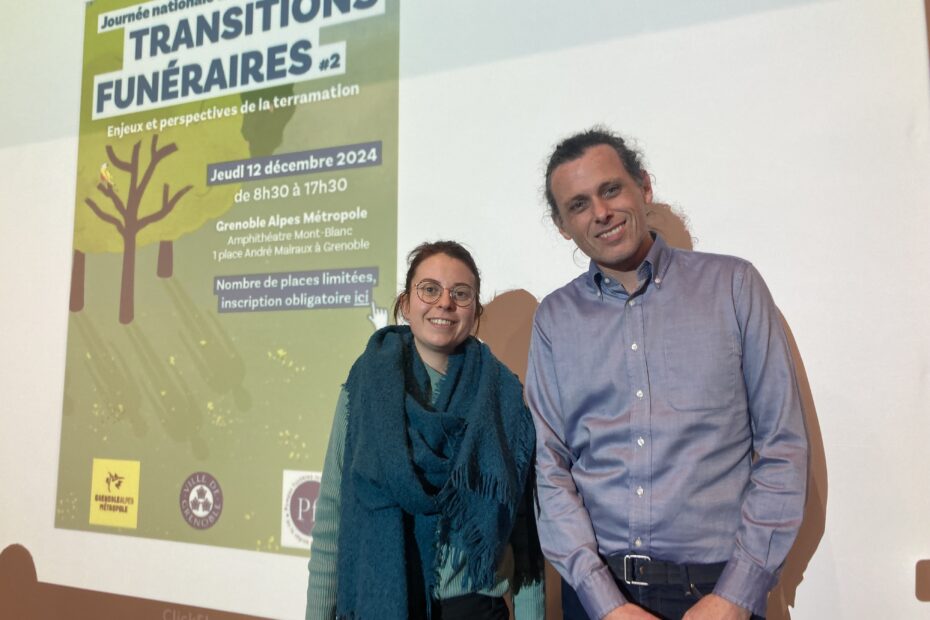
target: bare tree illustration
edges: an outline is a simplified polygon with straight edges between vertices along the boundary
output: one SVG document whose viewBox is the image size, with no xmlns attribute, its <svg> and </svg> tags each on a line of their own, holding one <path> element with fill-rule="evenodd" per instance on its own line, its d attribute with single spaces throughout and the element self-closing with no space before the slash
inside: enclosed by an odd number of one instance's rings
<svg viewBox="0 0 930 620">
<path fill-rule="evenodd" d="M 134 317 L 134 282 L 137 236 L 142 229 L 167 217 L 182 198 L 193 186 L 188 184 L 172 195 L 168 182 L 163 184 L 160 208 L 143 216 L 140 212 L 140 205 L 157 167 L 164 159 L 179 150 L 175 142 L 158 148 L 158 135 L 154 134 L 151 139 L 149 158 L 144 168 L 140 156 L 141 140 L 134 143 L 129 161 L 119 158 L 110 143 L 106 145 L 107 157 L 114 167 L 127 173 L 130 179 L 125 200 L 121 197 L 113 183 L 103 178 L 96 186 L 97 190 L 111 202 L 116 213 L 105 210 L 91 197 L 86 197 L 85 202 L 98 218 L 114 227 L 122 239 L 123 249 L 119 319 L 122 324 L 131 323 Z"/>
</svg>

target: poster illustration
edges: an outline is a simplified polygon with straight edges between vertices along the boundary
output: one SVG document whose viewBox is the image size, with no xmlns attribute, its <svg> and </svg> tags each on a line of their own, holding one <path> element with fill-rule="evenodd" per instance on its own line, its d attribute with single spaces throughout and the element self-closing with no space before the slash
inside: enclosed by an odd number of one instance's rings
<svg viewBox="0 0 930 620">
<path fill-rule="evenodd" d="M 282 477 L 321 469 L 339 386 L 373 330 L 384 325 L 396 290 L 398 2 L 391 0 L 93 0 L 86 8 L 70 310 L 55 527 L 304 555 L 301 545 L 282 544 Z M 118 497 L 116 475 L 131 482 L 132 519 L 100 516 L 120 514 L 93 499 Z M 135 463 L 128 474 L 106 463 Z"/>
</svg>

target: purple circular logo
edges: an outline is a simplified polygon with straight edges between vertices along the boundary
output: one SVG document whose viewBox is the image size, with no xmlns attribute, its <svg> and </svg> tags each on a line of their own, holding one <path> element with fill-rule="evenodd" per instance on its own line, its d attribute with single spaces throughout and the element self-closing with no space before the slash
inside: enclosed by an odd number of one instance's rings
<svg viewBox="0 0 930 620">
<path fill-rule="evenodd" d="M 211 474 L 204 472 L 197 472 L 189 476 L 182 486 L 179 501 L 182 516 L 189 525 L 196 529 L 207 529 L 213 526 L 219 518 L 222 511 L 223 503 L 222 490 L 218 482 Z"/>
<path fill-rule="evenodd" d="M 315 522 L 316 505 L 320 491 L 320 481 L 305 479 L 292 490 L 288 503 L 289 511 L 289 519 L 292 526 L 305 536 L 309 537 Z"/>
</svg>

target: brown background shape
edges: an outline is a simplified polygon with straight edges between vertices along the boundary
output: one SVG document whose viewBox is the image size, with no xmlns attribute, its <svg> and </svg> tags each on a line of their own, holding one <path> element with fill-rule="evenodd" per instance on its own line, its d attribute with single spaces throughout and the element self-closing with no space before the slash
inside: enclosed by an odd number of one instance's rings
<svg viewBox="0 0 930 620">
<path fill-rule="evenodd" d="M 918 600 L 924 602 L 930 602 L 930 560 L 921 560 L 916 563 L 915 571 L 916 575 L 915 586 L 915 595 Z"/>
<path fill-rule="evenodd" d="M 44 583 L 37 580 L 37 572 L 31 554 L 24 546 L 15 544 L 6 547 L 0 555 L 0 618 L 14 620 L 98 620 L 102 618 L 123 618 L 137 620 L 227 620 L 266 620 L 259 617 L 233 613 L 163 601 L 152 600 Z"/>
</svg>

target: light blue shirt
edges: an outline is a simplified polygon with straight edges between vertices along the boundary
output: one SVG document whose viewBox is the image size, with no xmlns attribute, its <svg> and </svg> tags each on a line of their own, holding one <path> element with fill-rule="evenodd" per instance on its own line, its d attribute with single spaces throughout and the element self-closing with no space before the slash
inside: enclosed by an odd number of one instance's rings
<svg viewBox="0 0 930 620">
<path fill-rule="evenodd" d="M 592 264 L 588 271 L 544 299 L 535 316 L 525 391 L 537 430 L 537 479 L 540 507 L 538 526 L 544 554 L 578 594 L 590 618 L 598 619 L 625 601 L 605 563 L 606 555 L 632 553 L 678 563 L 728 562 L 714 593 L 764 616 L 766 599 L 801 524 L 806 490 L 807 444 L 793 361 L 779 314 L 760 275 L 749 263 L 738 258 L 672 249 L 658 236 L 639 271 L 641 286 L 631 295 Z"/>
</svg>

